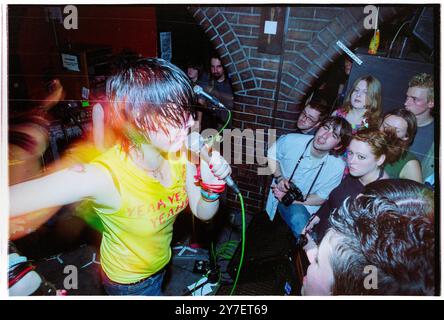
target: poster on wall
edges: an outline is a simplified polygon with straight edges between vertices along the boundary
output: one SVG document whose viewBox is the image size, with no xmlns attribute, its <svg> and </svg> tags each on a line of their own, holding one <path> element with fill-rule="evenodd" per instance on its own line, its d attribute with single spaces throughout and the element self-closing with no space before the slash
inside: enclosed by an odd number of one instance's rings
<svg viewBox="0 0 444 320">
<path fill-rule="evenodd" d="M 161 54 L 161 58 L 167 60 L 167 61 L 171 61 L 172 57 L 172 53 L 171 36 L 171 32 L 160 32 L 160 42 Z"/>
<path fill-rule="evenodd" d="M 78 60 L 77 56 L 68 54 L 61 54 L 62 58 L 62 63 L 63 67 L 70 71 L 80 71 L 79 66 Z"/>
</svg>

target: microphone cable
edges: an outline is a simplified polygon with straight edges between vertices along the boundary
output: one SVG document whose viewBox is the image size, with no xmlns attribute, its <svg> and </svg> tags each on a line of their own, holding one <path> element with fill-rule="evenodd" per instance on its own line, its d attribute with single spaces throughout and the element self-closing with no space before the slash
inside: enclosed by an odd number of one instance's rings
<svg viewBox="0 0 444 320">
<path fill-rule="evenodd" d="M 240 273 L 242 266 L 244 258 L 245 246 L 245 235 L 246 231 L 245 214 L 245 210 L 243 198 L 241 193 L 236 194 L 239 196 L 241 206 L 242 214 L 242 225 L 241 246 L 241 255 L 238 266 L 237 272 L 234 283 L 230 292 L 230 296 L 233 295 L 236 289 L 237 283 L 239 279 Z"/>
<path fill-rule="evenodd" d="M 241 247 L 241 255 L 238 266 L 236 275 L 235 280 L 230 292 L 230 295 L 233 295 L 236 289 L 240 274 L 243 263 L 245 250 L 245 240 L 246 228 L 245 209 L 244 202 L 242 194 L 239 191 L 235 196 L 239 196 L 240 204 L 241 204 L 242 224 Z M 212 146 L 216 137 L 220 135 L 230 122 L 232 117 L 232 112 L 222 104 L 224 108 L 223 108 L 228 114 L 226 121 L 222 128 L 218 131 L 217 135 L 212 137 L 209 142 L 211 146 Z"/>
<path fill-rule="evenodd" d="M 238 196 L 240 201 L 241 206 L 242 222 L 241 247 L 241 255 L 238 266 L 236 275 L 233 286 L 232 287 L 230 292 L 230 296 L 233 295 L 236 289 L 240 274 L 243 263 L 245 250 L 245 240 L 246 228 L 245 209 L 244 202 L 242 194 L 239 192 L 235 195 Z M 226 121 L 223 127 L 218 131 L 217 135 L 220 135 L 230 122 L 232 117 L 232 112 L 228 109 L 222 104 L 224 106 L 224 110 L 226 110 L 228 114 L 227 120 Z M 216 137 L 212 137 L 211 144 L 212 145 L 213 144 Z"/>
</svg>

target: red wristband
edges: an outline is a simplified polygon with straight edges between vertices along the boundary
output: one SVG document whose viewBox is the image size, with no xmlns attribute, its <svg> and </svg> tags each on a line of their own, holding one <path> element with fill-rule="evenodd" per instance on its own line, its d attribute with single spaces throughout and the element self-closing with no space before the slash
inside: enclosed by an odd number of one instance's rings
<svg viewBox="0 0 444 320">
<path fill-rule="evenodd" d="M 197 185 L 198 185 L 204 190 L 208 192 L 215 193 L 220 193 L 224 192 L 226 183 L 220 184 L 208 184 L 203 182 L 201 176 L 200 165 L 197 165 L 197 172 L 195 176 L 194 177 L 196 186 Z"/>
</svg>

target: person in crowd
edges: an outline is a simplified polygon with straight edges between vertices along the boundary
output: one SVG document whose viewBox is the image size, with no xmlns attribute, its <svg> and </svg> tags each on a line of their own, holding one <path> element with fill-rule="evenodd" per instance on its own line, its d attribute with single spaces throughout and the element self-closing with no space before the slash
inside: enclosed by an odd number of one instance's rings
<svg viewBox="0 0 444 320">
<path fill-rule="evenodd" d="M 339 185 L 346 165 L 339 156 L 347 147 L 351 138 L 351 126 L 345 119 L 337 117 L 329 117 L 322 122 L 314 136 L 299 134 L 288 134 L 280 137 L 277 142 L 270 147 L 267 154 L 269 167 L 274 176 L 274 180 L 269 193 L 266 206 L 266 210 L 271 220 L 273 220 L 277 209 L 298 240 L 300 235 L 311 214 L 315 213 L 326 200 L 333 189 Z M 294 195 L 291 199 L 288 195 Z"/>
<path fill-rule="evenodd" d="M 402 109 L 396 109 L 386 113 L 383 118 L 383 121 L 380 127 L 380 131 L 392 131 L 397 138 L 389 142 L 389 152 L 395 152 L 395 162 L 389 163 L 385 166 L 385 170 L 390 178 L 396 179 L 397 178 L 414 180 L 421 183 L 423 182 L 420 163 L 414 155 L 409 151 L 409 147 L 415 136 L 416 132 L 416 118 L 414 114 L 405 109 L 401 108 Z"/>
<path fill-rule="evenodd" d="M 330 226 L 329 219 L 331 212 L 340 207 L 343 201 L 348 197 L 354 198 L 363 190 L 365 186 L 375 181 L 383 179 L 388 179 L 389 175 L 384 170 L 385 164 L 391 162 L 398 156 L 390 151 L 389 140 L 394 137 L 393 133 L 388 135 L 376 129 L 366 129 L 360 131 L 354 135 L 347 150 L 347 164 L 349 168 L 349 173 L 331 193 L 328 199 L 314 215 L 305 228 L 304 233 L 310 233 L 309 238 L 314 238 L 317 243 L 320 243 L 327 230 Z"/>
<path fill-rule="evenodd" d="M 202 74 L 202 65 L 194 61 L 189 60 L 186 64 L 186 73 L 189 78 L 191 82 L 193 87 L 196 85 L 202 86 L 201 78 Z"/>
<path fill-rule="evenodd" d="M 202 87 L 204 91 L 218 99 L 227 109 L 232 110 L 233 106 L 233 94 L 231 84 L 220 59 L 216 53 L 213 53 L 210 58 L 210 74 L 204 74 L 202 78 Z M 200 98 L 198 102 L 207 106 L 207 110 L 203 112 L 201 124 L 202 130 L 209 128 L 220 130 L 226 122 L 228 116 L 226 111 L 219 108 L 214 108 L 206 101 Z"/>
<path fill-rule="evenodd" d="M 191 82 L 193 89 L 196 85 L 197 86 L 203 87 L 205 85 L 202 81 L 201 79 L 203 75 L 203 70 L 202 65 L 197 62 L 193 60 L 188 60 L 185 66 L 186 73 Z M 199 104 L 196 107 L 197 118 L 199 125 L 199 129 L 201 126 L 203 111 L 208 112 L 208 109 L 203 109 L 199 108 L 199 105 L 206 105 L 206 101 L 202 98 L 198 99 Z"/>
<path fill-rule="evenodd" d="M 319 247 L 310 259 L 310 264 L 303 282 L 302 295 L 435 295 L 435 256 L 434 197 L 433 192 L 424 185 L 411 180 L 388 180 L 375 181 L 367 186 L 357 198 L 349 197 L 341 206 L 339 210 L 335 210 L 330 218 L 331 228 L 324 237 Z"/>
<path fill-rule="evenodd" d="M 344 57 L 340 59 L 337 65 L 328 72 L 323 77 L 320 81 L 320 84 L 318 88 L 314 90 L 313 95 L 316 99 L 325 100 L 325 104 L 332 109 L 338 106 L 342 106 L 345 98 L 348 81 L 351 72 L 352 64 L 352 60 L 348 56 L 344 56 Z"/>
<path fill-rule="evenodd" d="M 15 217 L 38 209 L 67 204 L 86 199 L 92 199 L 95 211 L 103 222 L 104 229 L 100 252 L 104 288 L 109 295 L 160 295 L 165 268 L 171 257 L 170 243 L 172 238 L 173 224 L 178 214 L 189 205 L 194 215 L 203 220 L 210 220 L 218 210 L 219 197 L 225 185 L 222 179 L 231 173 L 231 168 L 218 152 L 213 152 L 210 163 L 201 160 L 199 170 L 188 160 L 184 144 L 188 131 L 194 121 L 189 108 L 194 103 L 194 95 L 188 77 L 177 67 L 162 59 L 150 58 L 135 62 L 121 70 L 107 80 L 107 94 L 111 107 L 113 128 L 116 133 L 116 145 L 87 164 L 80 164 L 36 180 L 10 186 L 10 216 Z"/>
<path fill-rule="evenodd" d="M 353 62 L 350 57 L 346 56 L 345 56 L 343 60 L 343 72 L 338 81 L 339 83 L 336 100 L 334 103 L 335 106 L 339 106 L 343 105 L 346 94 L 346 90 L 348 83 L 353 63 Z"/>
<path fill-rule="evenodd" d="M 329 111 L 328 107 L 327 107 L 319 102 L 312 100 L 306 104 L 304 108 L 299 115 L 297 122 L 297 128 L 296 133 L 306 134 L 310 135 L 314 135 L 320 124 L 328 115 Z"/>
<path fill-rule="evenodd" d="M 382 111 L 381 102 L 381 85 L 378 79 L 370 75 L 366 75 L 359 78 L 355 81 L 345 100 L 344 106 L 334 111 L 332 115 L 344 118 L 352 125 L 353 133 L 354 134 L 359 130 L 366 128 L 378 128 L 379 126 Z"/>
<path fill-rule="evenodd" d="M 432 113 L 434 106 L 434 81 L 432 76 L 426 73 L 422 73 L 416 75 L 410 79 L 404 105 L 406 109 L 415 115 L 417 124 L 417 130 L 416 135 L 410 148 L 410 152 L 421 162 L 423 180 L 434 174 L 434 118 Z"/>
</svg>

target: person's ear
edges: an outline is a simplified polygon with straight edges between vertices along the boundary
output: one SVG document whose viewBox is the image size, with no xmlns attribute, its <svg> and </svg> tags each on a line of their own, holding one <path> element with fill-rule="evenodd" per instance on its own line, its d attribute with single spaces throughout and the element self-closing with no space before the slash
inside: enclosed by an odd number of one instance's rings
<svg viewBox="0 0 444 320">
<path fill-rule="evenodd" d="M 434 100 L 432 100 L 428 102 L 427 103 L 428 108 L 432 109 L 434 106 Z"/>
<path fill-rule="evenodd" d="M 342 148 L 342 143 L 338 144 L 335 148 L 334 146 L 333 150 L 336 150 L 334 151 L 338 150 Z"/>
<path fill-rule="evenodd" d="M 377 165 L 380 166 L 382 166 L 384 163 L 386 159 L 386 155 L 382 154 L 384 155 L 381 155 L 377 161 Z"/>
</svg>

